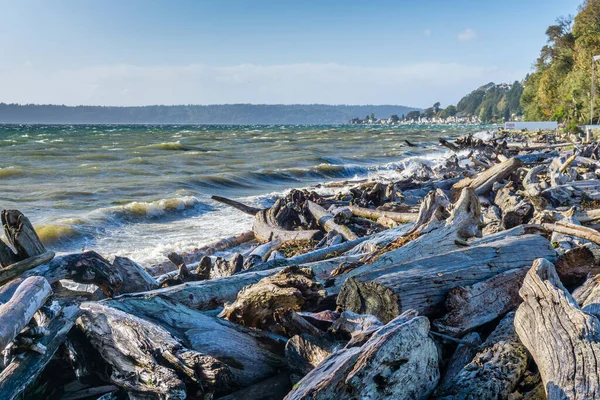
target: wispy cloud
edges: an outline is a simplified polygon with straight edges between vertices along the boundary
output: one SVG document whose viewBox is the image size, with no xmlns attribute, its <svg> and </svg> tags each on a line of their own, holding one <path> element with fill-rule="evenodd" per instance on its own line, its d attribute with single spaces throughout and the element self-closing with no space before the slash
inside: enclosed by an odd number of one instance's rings
<svg viewBox="0 0 600 400">
<path fill-rule="evenodd" d="M 459 33 L 457 37 L 459 41 L 469 41 L 475 39 L 477 36 L 477 32 L 471 28 L 467 28 Z"/>
<path fill-rule="evenodd" d="M 320 64 L 308 63 L 277 65 L 246 64 L 221 67 L 198 64 L 183 66 L 157 66 L 111 65 L 69 69 L 49 70 L 39 65 L 9 69 L 0 67 L 1 102 L 31 103 L 113 105 L 252 103 L 274 104 L 309 103 L 346 104 L 400 104 L 425 107 L 439 101 L 444 104 L 455 103 L 466 93 L 487 82 L 511 82 L 524 76 L 527 71 L 517 71 L 500 68 L 448 63 L 429 62 L 387 67 L 372 67 L 335 64 Z"/>
<path fill-rule="evenodd" d="M 424 34 L 426 37 L 430 37 L 432 34 L 431 28 L 430 30 L 429 28 L 424 30 Z"/>
</svg>

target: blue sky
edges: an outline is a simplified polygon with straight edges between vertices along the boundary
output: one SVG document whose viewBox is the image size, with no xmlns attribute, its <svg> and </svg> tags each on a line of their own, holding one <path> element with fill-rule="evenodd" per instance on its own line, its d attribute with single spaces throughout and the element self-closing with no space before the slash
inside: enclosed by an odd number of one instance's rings
<svg viewBox="0 0 600 400">
<path fill-rule="evenodd" d="M 398 104 L 425 107 L 436 101 L 454 103 L 471 90 L 490 81 L 511 81 L 524 78 L 545 42 L 545 29 L 561 15 L 576 14 L 580 0 L 533 0 L 473 1 L 469 0 L 357 1 L 353 0 L 249 1 L 66 0 L 44 1 L 23 0 L 15 1 L 0 0 L 0 102 L 120 105 L 167 104 L 256 103 Z"/>
</svg>

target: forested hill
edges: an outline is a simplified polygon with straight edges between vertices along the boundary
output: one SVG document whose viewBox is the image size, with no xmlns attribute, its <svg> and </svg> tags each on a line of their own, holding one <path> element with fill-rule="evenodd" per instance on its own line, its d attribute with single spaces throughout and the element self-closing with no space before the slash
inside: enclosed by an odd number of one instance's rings
<svg viewBox="0 0 600 400">
<path fill-rule="evenodd" d="M 522 85 L 517 81 L 512 84 L 498 84 L 490 83 L 479 88 L 473 91 L 461 99 L 456 106 L 456 112 L 471 115 L 478 116 L 481 120 L 486 122 L 494 120 L 510 120 L 511 115 L 520 115 L 522 112 L 520 104 L 520 100 L 523 90 Z"/>
<path fill-rule="evenodd" d="M 86 124 L 240 124 L 332 124 L 345 123 L 354 116 L 374 113 L 381 117 L 405 114 L 418 108 L 389 105 L 321 105 L 317 104 L 305 105 L 262 105 L 242 104 L 220 105 L 195 105 L 120 107 L 40 105 L 24 105 L 0 103 L 0 123 L 44 123 L 67 124 L 75 123 Z"/>
</svg>

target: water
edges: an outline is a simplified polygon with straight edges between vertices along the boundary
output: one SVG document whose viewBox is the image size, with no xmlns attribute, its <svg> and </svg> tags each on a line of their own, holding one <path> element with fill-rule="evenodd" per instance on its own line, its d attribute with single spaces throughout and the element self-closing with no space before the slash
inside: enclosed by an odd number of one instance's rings
<svg viewBox="0 0 600 400">
<path fill-rule="evenodd" d="M 468 131 L 481 131 L 482 127 L 414 126 L 389 127 L 381 126 L 172 126 L 74 125 L 0 125 L 0 208 L 18 208 L 31 219 L 47 247 L 59 252 L 93 249 L 106 256 L 118 255 L 127 256 L 145 265 L 163 259 L 166 252 L 190 250 L 220 238 L 243 232 L 251 227 L 251 217 L 209 200 L 212 194 L 240 199 L 252 205 L 267 206 L 276 195 L 287 189 L 305 187 L 321 182 L 386 174 L 397 174 L 396 168 L 408 159 L 433 160 L 444 152 L 437 144 L 439 137 L 453 138 Z M 407 147 L 403 139 L 408 139 L 419 147 Z"/>
</svg>

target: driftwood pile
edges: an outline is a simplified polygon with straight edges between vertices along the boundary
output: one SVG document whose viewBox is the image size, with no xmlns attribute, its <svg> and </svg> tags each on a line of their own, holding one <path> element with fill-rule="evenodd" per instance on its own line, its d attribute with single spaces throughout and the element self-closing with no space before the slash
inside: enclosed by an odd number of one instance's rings
<svg viewBox="0 0 600 400">
<path fill-rule="evenodd" d="M 212 198 L 254 216 L 253 230 L 186 253 L 170 253 L 164 263 L 143 267 L 124 257 L 110 261 L 93 252 L 57 256 L 43 246 L 28 219 L 17 210 L 4 210 L 1 215 L 6 241 L 0 241 L 0 348 L 5 356 L 0 372 L 0 399 L 123 399 L 600 399 L 600 195 L 599 143 L 565 143 L 547 133 L 535 143 L 502 132 L 489 141 L 467 137 L 440 143 L 454 153 L 435 168 L 424 164 L 401 171 L 402 180 L 331 183 L 340 192 L 326 196 L 315 191 L 293 190 L 265 210 L 220 197 Z"/>
</svg>

